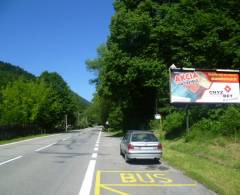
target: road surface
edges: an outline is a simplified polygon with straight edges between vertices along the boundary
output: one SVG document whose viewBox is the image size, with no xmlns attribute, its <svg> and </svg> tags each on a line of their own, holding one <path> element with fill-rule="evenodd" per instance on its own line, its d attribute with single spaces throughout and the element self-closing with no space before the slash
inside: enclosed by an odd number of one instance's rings
<svg viewBox="0 0 240 195">
<path fill-rule="evenodd" d="M 137 161 L 130 163 L 126 163 L 119 153 L 119 148 L 120 138 L 112 137 L 108 133 L 102 132 L 100 127 L 90 128 L 77 131 L 73 133 L 59 134 L 6 145 L 0 145 L 0 194 L 3 195 L 95 195 L 148 195 L 174 195 L 211 195 L 216 194 L 202 185 L 186 176 L 181 172 L 167 165 L 163 162 L 159 163 L 154 163 L 150 161 Z"/>
</svg>

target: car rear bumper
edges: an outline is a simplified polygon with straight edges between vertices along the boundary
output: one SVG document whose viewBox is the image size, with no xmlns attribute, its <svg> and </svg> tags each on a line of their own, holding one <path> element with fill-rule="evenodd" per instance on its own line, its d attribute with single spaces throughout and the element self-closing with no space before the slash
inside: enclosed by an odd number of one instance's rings
<svg viewBox="0 0 240 195">
<path fill-rule="evenodd" d="M 162 153 L 128 153 L 127 156 L 129 159 L 160 159 L 162 157 Z"/>
</svg>

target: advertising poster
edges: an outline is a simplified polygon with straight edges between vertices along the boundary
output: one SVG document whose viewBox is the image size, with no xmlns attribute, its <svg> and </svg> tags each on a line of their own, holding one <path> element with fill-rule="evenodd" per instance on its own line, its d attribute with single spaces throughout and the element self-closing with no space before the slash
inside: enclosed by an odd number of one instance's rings
<svg viewBox="0 0 240 195">
<path fill-rule="evenodd" d="M 240 87 L 239 80 L 240 75 L 239 72 L 223 72 L 198 70 L 192 71 L 188 71 L 177 69 L 172 69 L 170 73 L 170 81 L 171 99 L 171 103 L 240 103 Z"/>
</svg>

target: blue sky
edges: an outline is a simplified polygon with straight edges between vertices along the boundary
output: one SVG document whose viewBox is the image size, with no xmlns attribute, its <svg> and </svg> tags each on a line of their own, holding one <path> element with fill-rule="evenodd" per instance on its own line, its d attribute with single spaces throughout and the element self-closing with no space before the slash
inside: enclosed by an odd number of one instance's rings
<svg viewBox="0 0 240 195">
<path fill-rule="evenodd" d="M 113 0 L 23 0 L 0 0 L 0 60 L 17 65 L 37 76 L 46 70 L 52 72 L 54 71 L 59 73 L 69 85 L 71 89 L 86 99 L 90 101 L 95 90 L 95 86 L 89 84 L 89 80 L 94 78 L 94 73 L 90 72 L 86 69 L 85 61 L 96 57 L 96 49 L 102 43 L 106 42 L 109 32 L 109 28 L 111 17 L 114 13 L 113 5 Z"/>
</svg>

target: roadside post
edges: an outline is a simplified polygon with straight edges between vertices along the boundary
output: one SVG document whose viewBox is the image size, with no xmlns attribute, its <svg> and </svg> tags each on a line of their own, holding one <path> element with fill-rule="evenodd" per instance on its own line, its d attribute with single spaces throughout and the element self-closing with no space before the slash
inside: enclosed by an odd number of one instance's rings
<svg viewBox="0 0 240 195">
<path fill-rule="evenodd" d="M 160 120 L 160 130 L 163 131 L 163 123 L 161 114 L 155 114 L 155 118 L 156 120 Z"/>
<path fill-rule="evenodd" d="M 110 122 L 106 121 L 105 125 L 107 129 L 107 132 L 109 132 L 109 123 Z"/>
</svg>

